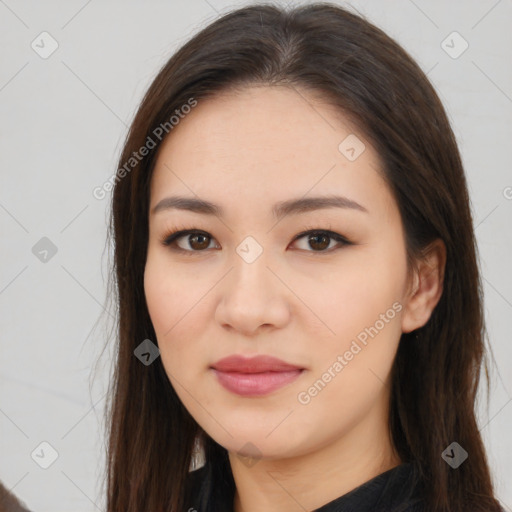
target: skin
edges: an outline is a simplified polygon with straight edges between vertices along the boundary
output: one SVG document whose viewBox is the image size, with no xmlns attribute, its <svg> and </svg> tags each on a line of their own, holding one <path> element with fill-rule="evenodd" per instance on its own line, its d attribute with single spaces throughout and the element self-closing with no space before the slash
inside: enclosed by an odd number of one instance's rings
<svg viewBox="0 0 512 512">
<path fill-rule="evenodd" d="M 202 101 L 175 127 L 160 149 L 151 183 L 150 211 L 164 197 L 180 195 L 205 199 L 222 206 L 226 216 L 220 217 L 173 209 L 150 215 L 150 230 L 144 286 L 147 303 L 166 373 L 187 410 L 209 435 L 228 450 L 237 489 L 233 507 L 236 512 L 314 510 L 401 463 L 394 451 L 387 427 L 390 372 L 401 334 L 425 325 L 441 295 L 445 253 L 444 245 L 437 241 L 408 280 L 403 227 L 396 202 L 378 171 L 381 162 L 368 141 L 335 109 L 305 91 L 284 87 L 255 86 Z M 298 379 L 263 397 L 241 397 L 221 387 L 209 366 L 221 358 L 236 353 L 245 355 L 268 354 L 305 368 Z M 396 303 L 401 308 L 355 356 L 306 405 L 298 401 L 298 394 L 308 390 L 366 328 L 372 326 Z M 363 205 L 369 212 L 332 207 L 283 217 L 277 224 L 270 211 L 274 203 L 287 199 L 341 194 Z M 160 243 L 172 228 L 204 230 L 210 238 L 201 240 L 185 235 L 176 243 L 190 253 L 179 253 Z M 341 245 L 329 237 L 324 245 L 307 242 L 309 236 L 293 241 L 296 235 L 308 229 L 330 230 L 347 238 L 354 245 Z M 357 159 L 351 162 L 337 147 L 349 134 L 355 134 L 367 147 Z M 264 251 L 254 262 L 248 264 L 235 250 L 248 235 L 254 238 Z"/>
</svg>

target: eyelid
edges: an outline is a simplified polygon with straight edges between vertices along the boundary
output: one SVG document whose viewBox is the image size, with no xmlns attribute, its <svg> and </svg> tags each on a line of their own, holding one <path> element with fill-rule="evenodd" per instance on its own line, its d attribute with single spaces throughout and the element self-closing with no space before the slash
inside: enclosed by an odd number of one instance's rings
<svg viewBox="0 0 512 512">
<path fill-rule="evenodd" d="M 198 234 L 203 235 L 212 240 L 216 239 L 206 231 L 196 228 L 188 228 L 182 227 L 180 228 L 174 228 L 168 231 L 161 240 L 162 245 L 176 252 L 188 255 L 195 255 L 208 252 L 208 249 L 200 250 L 189 250 L 174 246 L 175 242 L 181 238 L 189 235 Z M 329 254 L 336 251 L 345 246 L 354 245 L 348 238 L 332 230 L 330 225 L 326 228 L 320 228 L 317 223 L 315 226 L 308 226 L 294 237 L 291 243 L 293 243 L 309 234 L 325 234 L 331 239 L 336 241 L 339 245 L 329 249 L 320 251 L 306 250 L 302 251 L 315 254 Z"/>
</svg>

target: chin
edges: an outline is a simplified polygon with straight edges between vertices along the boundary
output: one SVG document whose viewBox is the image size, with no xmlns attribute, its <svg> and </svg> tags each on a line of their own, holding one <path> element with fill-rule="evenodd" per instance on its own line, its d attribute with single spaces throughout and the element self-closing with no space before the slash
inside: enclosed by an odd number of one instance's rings
<svg viewBox="0 0 512 512">
<path fill-rule="evenodd" d="M 241 431 L 240 429 L 230 431 L 231 436 L 222 430 L 220 433 L 217 428 L 213 433 L 208 432 L 211 437 L 233 455 L 243 458 L 264 459 L 269 460 L 295 457 L 304 454 L 308 452 L 307 439 L 311 439 L 311 436 L 292 441 L 288 432 L 284 430 L 279 435 L 274 431 L 269 437 L 269 429 L 259 430 L 252 428 L 248 428 Z"/>
</svg>

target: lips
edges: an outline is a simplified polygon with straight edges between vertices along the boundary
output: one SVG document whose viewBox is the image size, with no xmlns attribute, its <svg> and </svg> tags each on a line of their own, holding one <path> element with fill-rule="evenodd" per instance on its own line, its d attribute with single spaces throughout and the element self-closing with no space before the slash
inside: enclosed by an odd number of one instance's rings
<svg viewBox="0 0 512 512">
<path fill-rule="evenodd" d="M 276 372 L 280 372 L 304 369 L 300 367 L 286 362 L 271 356 L 261 355 L 249 358 L 237 355 L 233 355 L 222 359 L 213 364 L 212 367 L 219 371 L 226 372 L 251 373 Z"/>
<path fill-rule="evenodd" d="M 270 356 L 262 355 L 250 358 L 237 355 L 233 355 L 218 361 L 212 365 L 211 369 L 216 376 L 219 383 L 227 390 L 238 395 L 245 396 L 260 396 L 268 394 L 290 383 L 300 376 L 305 369 Z"/>
</svg>

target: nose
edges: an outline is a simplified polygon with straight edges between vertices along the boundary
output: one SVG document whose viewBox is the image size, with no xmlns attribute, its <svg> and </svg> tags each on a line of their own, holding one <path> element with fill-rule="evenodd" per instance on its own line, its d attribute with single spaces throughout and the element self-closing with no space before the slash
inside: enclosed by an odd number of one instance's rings
<svg viewBox="0 0 512 512">
<path fill-rule="evenodd" d="M 233 260 L 234 266 L 222 282 L 220 289 L 221 296 L 216 309 L 215 317 L 217 322 L 224 328 L 236 331 L 247 336 L 253 336 L 262 329 L 283 328 L 290 320 L 290 299 L 292 294 L 279 277 L 278 272 L 270 267 L 264 252 L 258 258 L 250 263 L 237 255 Z"/>
</svg>

